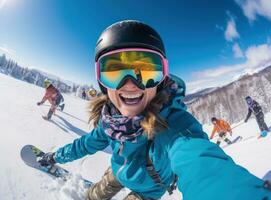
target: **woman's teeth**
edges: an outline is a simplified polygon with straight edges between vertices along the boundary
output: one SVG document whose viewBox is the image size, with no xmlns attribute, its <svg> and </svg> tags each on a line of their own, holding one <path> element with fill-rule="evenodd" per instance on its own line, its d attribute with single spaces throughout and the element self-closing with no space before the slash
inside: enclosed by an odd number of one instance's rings
<svg viewBox="0 0 271 200">
<path fill-rule="evenodd" d="M 141 100 L 143 97 L 143 93 L 140 93 L 136 94 L 120 94 L 120 97 L 122 101 L 126 104 L 131 105 L 138 104 Z"/>
<path fill-rule="evenodd" d="M 137 93 L 139 94 L 119 94 L 122 96 L 120 97 L 132 99 L 134 98 L 138 98 L 142 96 L 142 93 Z"/>
</svg>

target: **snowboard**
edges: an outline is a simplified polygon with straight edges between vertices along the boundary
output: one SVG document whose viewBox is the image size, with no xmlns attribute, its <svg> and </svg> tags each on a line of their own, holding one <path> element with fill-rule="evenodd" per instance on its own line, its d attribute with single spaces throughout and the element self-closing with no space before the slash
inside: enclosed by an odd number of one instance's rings
<svg viewBox="0 0 271 200">
<path fill-rule="evenodd" d="M 49 120 L 47 116 L 42 116 L 43 119 L 49 121 L 50 121 L 50 118 Z"/>
<path fill-rule="evenodd" d="M 41 166 L 39 162 L 37 161 L 45 154 L 43 151 L 32 145 L 25 145 L 21 150 L 20 154 L 22 159 L 26 165 L 48 174 L 49 175 L 55 178 L 60 178 L 65 181 L 66 181 L 71 177 L 71 173 L 67 170 L 61 167 L 56 164 L 47 166 Z M 90 181 L 83 179 L 83 181 L 86 187 L 88 187 L 92 185 L 93 183 Z"/>
<path fill-rule="evenodd" d="M 227 144 L 221 148 L 225 148 L 233 144 L 242 140 L 243 138 L 240 136 L 238 136 L 230 142 L 233 142 L 231 144 Z"/>
<path fill-rule="evenodd" d="M 243 139 L 241 136 L 237 136 L 233 141 L 232 139 L 232 144 L 237 142 Z"/>
</svg>

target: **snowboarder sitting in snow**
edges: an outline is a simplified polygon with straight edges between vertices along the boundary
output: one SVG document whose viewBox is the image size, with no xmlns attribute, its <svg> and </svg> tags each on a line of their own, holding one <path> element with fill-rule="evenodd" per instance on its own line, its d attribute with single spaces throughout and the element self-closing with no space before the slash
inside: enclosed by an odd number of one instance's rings
<svg viewBox="0 0 271 200">
<path fill-rule="evenodd" d="M 264 112 L 263 114 L 262 109 L 258 102 L 254 100 L 249 96 L 248 95 L 245 99 L 248 106 L 248 113 L 245 120 L 243 121 L 246 123 L 250 117 L 252 113 L 254 114 L 258 125 L 261 132 L 266 131 L 267 131 L 268 133 L 269 129 L 264 120 Z M 262 135 L 258 136 L 261 137 L 261 136 Z"/>
<path fill-rule="evenodd" d="M 168 74 L 168 64 L 162 39 L 154 29 L 147 25 L 137 21 L 128 20 L 113 24 L 102 33 L 97 43 L 95 60 L 98 83 L 103 94 L 91 102 L 90 119 L 94 124 L 94 129 L 88 134 L 77 139 L 54 152 L 45 154 L 40 161 L 42 165 L 51 165 L 55 163 L 66 163 L 103 150 L 109 145 L 112 147 L 112 152 L 111 166 L 106 172 L 100 181 L 90 187 L 86 199 L 91 200 L 109 200 L 124 187 L 128 188 L 132 191 L 123 200 L 159 200 L 167 190 L 170 194 L 177 183 L 184 200 L 211 200 L 266 199 L 271 198 L 271 193 L 264 182 L 238 165 L 217 145 L 209 141 L 207 134 L 203 132 L 201 124 L 188 112 L 182 100 L 185 94 L 185 86 L 183 81 L 175 76 Z M 138 79 L 138 71 L 142 72 Z"/>
<path fill-rule="evenodd" d="M 220 144 L 223 139 L 227 144 L 232 144 L 232 143 L 227 137 L 227 132 L 229 132 L 231 136 L 232 135 L 232 131 L 230 126 L 225 120 L 214 118 L 216 117 L 212 117 L 211 120 L 214 126 L 211 134 L 210 139 L 214 139 L 213 138 L 216 132 L 218 132 L 219 137 L 216 143 L 217 145 L 221 145 Z"/>
<path fill-rule="evenodd" d="M 39 102 L 37 104 L 38 106 L 42 105 L 47 99 L 50 102 L 51 106 L 48 113 L 46 117 L 47 119 L 51 119 L 51 118 L 55 111 L 58 106 L 60 107 L 61 111 L 63 111 L 65 104 L 62 102 L 64 102 L 64 98 L 63 97 L 57 88 L 55 88 L 51 82 L 49 80 L 45 79 L 44 82 L 44 86 L 46 89 L 45 95 L 44 95 L 43 99 Z"/>
</svg>

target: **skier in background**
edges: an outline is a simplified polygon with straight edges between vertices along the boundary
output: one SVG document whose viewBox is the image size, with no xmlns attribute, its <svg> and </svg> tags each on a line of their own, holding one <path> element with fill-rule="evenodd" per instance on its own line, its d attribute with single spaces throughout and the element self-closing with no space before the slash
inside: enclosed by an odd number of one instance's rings
<svg viewBox="0 0 271 200">
<path fill-rule="evenodd" d="M 264 120 L 264 112 L 263 114 L 262 109 L 258 102 L 254 100 L 249 96 L 248 95 L 245 99 L 248 106 L 248 113 L 244 121 L 246 123 L 250 117 L 252 113 L 254 114 L 258 125 L 261 132 L 261 133 L 266 130 L 268 133 L 269 129 Z"/>
<path fill-rule="evenodd" d="M 232 144 L 232 141 L 227 138 L 227 133 L 229 132 L 231 136 L 232 134 L 232 130 L 229 124 L 224 120 L 215 118 L 216 117 L 212 117 L 211 120 L 213 124 L 214 125 L 213 130 L 211 134 L 210 139 L 214 139 L 213 138 L 216 132 L 218 132 L 219 137 L 216 143 L 217 145 L 221 145 L 220 144 L 223 139 L 228 145 Z"/>
<path fill-rule="evenodd" d="M 84 89 L 82 93 L 82 98 L 85 99 L 86 99 L 86 93 Z"/>
<path fill-rule="evenodd" d="M 42 105 L 47 99 L 50 102 L 51 106 L 47 115 L 45 118 L 49 120 L 51 118 L 55 111 L 58 106 L 60 107 L 61 111 L 63 111 L 65 105 L 64 103 L 64 99 L 63 97 L 57 88 L 55 88 L 51 82 L 47 79 L 45 79 L 44 82 L 44 86 L 46 89 L 45 94 L 40 102 L 37 103 L 38 106 Z"/>
<path fill-rule="evenodd" d="M 96 97 L 97 96 L 97 92 L 94 88 L 90 88 L 92 89 L 89 89 L 88 94 L 90 100 Z"/>
</svg>

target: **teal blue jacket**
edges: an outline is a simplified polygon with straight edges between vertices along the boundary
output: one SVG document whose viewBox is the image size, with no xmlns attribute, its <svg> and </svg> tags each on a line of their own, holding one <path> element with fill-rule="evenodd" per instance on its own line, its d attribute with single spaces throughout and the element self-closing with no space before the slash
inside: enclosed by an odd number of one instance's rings
<svg viewBox="0 0 271 200">
<path fill-rule="evenodd" d="M 245 169 L 237 164 L 217 145 L 209 141 L 200 124 L 192 115 L 185 110 L 185 106 L 176 98 L 169 106 L 162 110 L 161 115 L 168 121 L 168 129 L 156 135 L 149 152 L 150 157 L 163 182 L 168 186 L 173 181 L 174 173 L 179 177 L 178 184 L 178 189 L 182 192 L 184 200 L 239 200 L 243 199 L 250 200 L 264 200 L 271 199 L 271 192 L 263 187 L 264 183 L 263 181 L 250 173 Z M 145 135 L 140 135 L 134 143 L 128 141 L 121 144 L 119 141 L 113 140 L 105 134 L 103 129 L 99 123 L 98 127 L 93 130 L 88 134 L 61 148 L 55 153 L 55 160 L 59 163 L 66 163 L 100 151 L 110 145 L 113 151 L 111 161 L 112 170 L 114 175 L 122 185 L 136 192 L 144 197 L 159 199 L 166 192 L 164 188 L 154 183 L 146 170 L 146 159 L 147 139 Z"/>
</svg>

